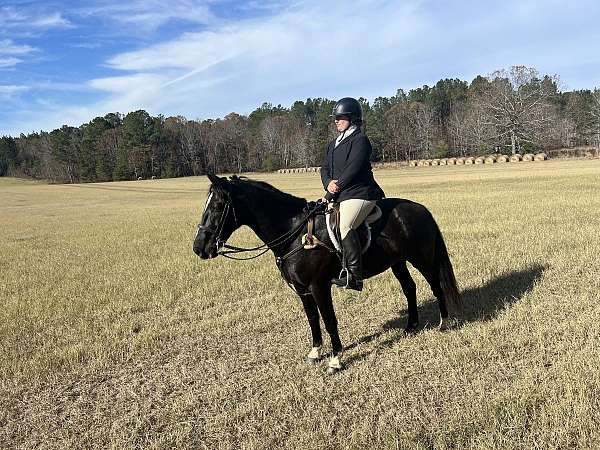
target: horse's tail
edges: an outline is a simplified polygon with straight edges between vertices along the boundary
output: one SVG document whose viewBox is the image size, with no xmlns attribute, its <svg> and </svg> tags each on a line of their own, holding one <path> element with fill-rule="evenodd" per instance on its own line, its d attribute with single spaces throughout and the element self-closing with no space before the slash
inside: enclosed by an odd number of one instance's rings
<svg viewBox="0 0 600 450">
<path fill-rule="evenodd" d="M 462 302 L 455 277 L 453 269 L 441 231 L 438 228 L 437 232 L 435 250 L 435 258 L 439 272 L 439 278 L 442 291 L 451 309 L 454 313 L 458 313 L 462 312 Z"/>
</svg>

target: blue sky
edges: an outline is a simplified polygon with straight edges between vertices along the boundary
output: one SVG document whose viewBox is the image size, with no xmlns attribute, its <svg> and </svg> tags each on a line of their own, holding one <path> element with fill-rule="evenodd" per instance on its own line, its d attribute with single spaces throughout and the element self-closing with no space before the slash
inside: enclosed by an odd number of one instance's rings
<svg viewBox="0 0 600 450">
<path fill-rule="evenodd" d="M 600 87 L 600 4 L 597 0 L 445 1 L 407 0 L 305 1 L 159 0 L 44 1 L 0 0 L 0 135 L 53 129 L 65 124 L 77 126 L 105 113 L 145 109 L 152 114 L 182 115 L 190 119 L 219 118 L 233 111 L 246 114 L 264 102 L 289 106 L 293 101 L 310 97 L 336 98 L 349 96 L 372 98 L 393 95 L 399 87 L 406 90 L 446 78 L 472 79 L 512 65 L 536 67 L 543 74 L 559 75 L 564 90 Z"/>
</svg>

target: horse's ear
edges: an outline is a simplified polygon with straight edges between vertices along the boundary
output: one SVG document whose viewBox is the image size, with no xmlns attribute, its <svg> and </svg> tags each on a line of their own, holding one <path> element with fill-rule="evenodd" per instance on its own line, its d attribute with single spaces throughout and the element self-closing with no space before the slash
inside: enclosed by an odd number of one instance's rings
<svg viewBox="0 0 600 450">
<path fill-rule="evenodd" d="M 211 173 L 207 173 L 207 176 L 215 188 L 224 190 L 228 190 L 228 182 L 226 178 L 222 178 L 215 175 Z"/>
</svg>

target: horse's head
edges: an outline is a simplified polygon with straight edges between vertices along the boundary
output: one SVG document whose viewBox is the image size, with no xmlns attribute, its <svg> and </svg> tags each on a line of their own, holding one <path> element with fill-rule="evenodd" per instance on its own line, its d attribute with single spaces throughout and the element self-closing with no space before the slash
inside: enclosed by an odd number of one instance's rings
<svg viewBox="0 0 600 450">
<path fill-rule="evenodd" d="M 236 215 L 235 206 L 233 202 L 232 189 L 231 183 L 225 178 L 222 178 L 208 173 L 208 177 L 212 184 L 209 190 L 208 195 L 193 245 L 193 251 L 203 259 L 213 258 L 217 256 L 219 250 L 231 235 L 239 226 Z"/>
</svg>

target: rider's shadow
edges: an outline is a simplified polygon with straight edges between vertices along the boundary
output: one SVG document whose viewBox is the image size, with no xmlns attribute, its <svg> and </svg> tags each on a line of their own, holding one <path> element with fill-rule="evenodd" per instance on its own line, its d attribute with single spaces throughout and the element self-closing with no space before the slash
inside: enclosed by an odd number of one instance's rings
<svg viewBox="0 0 600 450">
<path fill-rule="evenodd" d="M 492 320 L 501 310 L 520 300 L 524 294 L 532 289 L 536 282 L 540 278 L 547 266 L 535 265 L 526 269 L 511 272 L 498 277 L 490 281 L 481 287 L 463 290 L 461 293 L 463 306 L 463 311 L 460 315 L 459 322 L 454 328 L 462 326 L 467 323 Z M 402 310 L 399 317 L 386 321 L 382 326 L 381 330 L 370 335 L 364 336 L 354 343 L 347 346 L 344 350 L 350 350 L 361 344 L 370 342 L 391 331 L 404 329 L 407 321 L 407 309 Z M 439 311 L 437 300 L 432 297 L 419 307 L 419 318 L 420 324 L 416 332 L 437 327 L 439 323 Z M 384 347 L 391 346 L 407 336 L 403 333 L 394 333 L 391 337 L 381 342 L 377 347 Z M 349 364 L 363 359 L 372 351 L 368 351 L 349 356 L 345 363 Z"/>
</svg>

